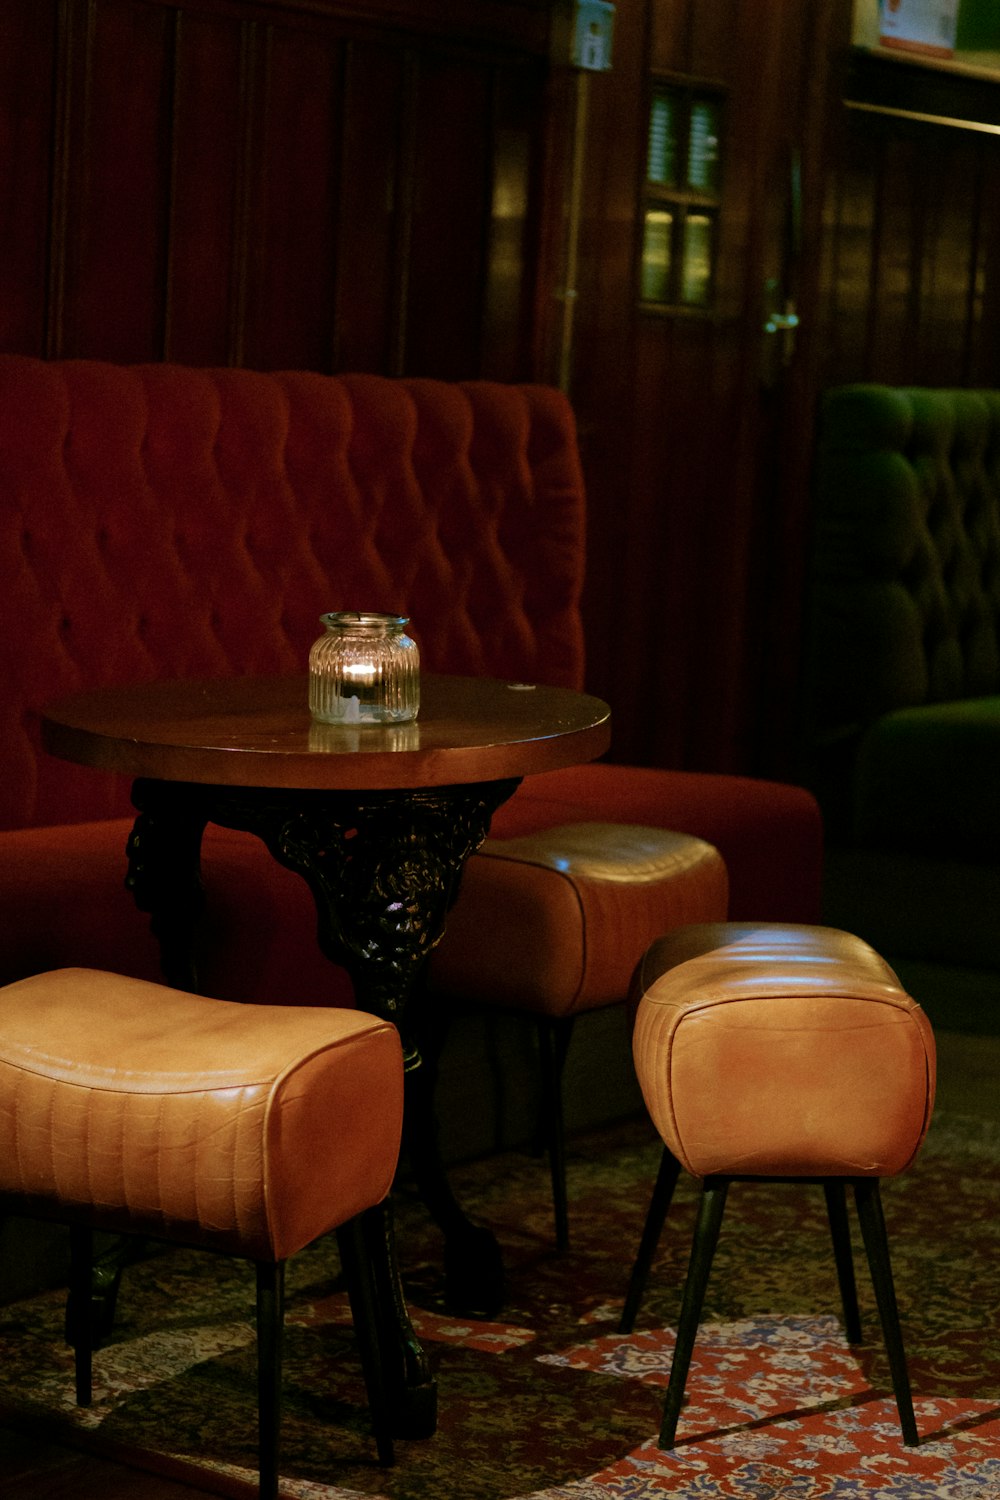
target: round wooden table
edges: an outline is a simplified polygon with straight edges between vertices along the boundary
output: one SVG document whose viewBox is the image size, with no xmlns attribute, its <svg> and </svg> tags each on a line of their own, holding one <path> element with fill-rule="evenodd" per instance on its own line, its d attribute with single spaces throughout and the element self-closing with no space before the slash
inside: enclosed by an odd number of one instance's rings
<svg viewBox="0 0 1000 1500">
<path fill-rule="evenodd" d="M 46 748 L 62 758 L 132 776 L 233 786 L 331 790 L 404 789 L 514 778 L 595 759 L 610 743 L 610 712 L 605 702 L 571 690 L 481 678 L 423 675 L 418 719 L 396 726 L 331 726 L 311 721 L 304 675 L 168 681 L 101 689 L 71 696 L 48 708 L 42 718 Z"/>
<path fill-rule="evenodd" d="M 43 743 L 57 757 L 133 777 L 133 801 L 138 813 L 129 843 L 127 882 L 141 910 L 149 911 L 167 984 L 197 991 L 193 938 L 201 910 L 200 853 L 203 830 L 209 822 L 259 835 L 277 860 L 306 879 L 315 900 L 321 949 L 351 975 L 358 1005 L 399 1025 L 407 1063 L 406 1144 L 419 1187 L 444 1236 L 449 1301 L 456 1311 L 491 1315 L 503 1299 L 503 1267 L 493 1235 L 468 1220 L 452 1195 L 437 1153 L 433 1113 L 433 1047 L 420 1064 L 435 1030 L 420 1002 L 425 963 L 442 934 L 466 861 L 485 839 L 492 815 L 526 775 L 592 760 L 609 748 L 610 712 L 601 700 L 569 690 L 487 679 L 423 675 L 419 718 L 394 726 L 328 726 L 311 721 L 305 675 L 162 682 L 89 691 L 57 702 L 43 714 Z M 436 1422 L 435 1385 L 408 1319 L 399 1283 L 388 1209 L 379 1273 L 384 1297 L 396 1313 L 393 1383 L 398 1390 L 398 1436 L 428 1436 Z"/>
</svg>

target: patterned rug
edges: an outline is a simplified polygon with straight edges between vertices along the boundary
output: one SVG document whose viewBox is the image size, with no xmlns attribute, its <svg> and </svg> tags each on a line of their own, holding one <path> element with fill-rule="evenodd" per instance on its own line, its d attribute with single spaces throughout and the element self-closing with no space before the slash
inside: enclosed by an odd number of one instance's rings
<svg viewBox="0 0 1000 1500">
<path fill-rule="evenodd" d="M 852 1351 L 843 1338 L 822 1191 L 805 1185 L 736 1184 L 730 1196 L 674 1452 L 659 1451 L 656 1441 L 696 1203 L 696 1184 L 682 1179 L 636 1334 L 622 1338 L 615 1331 L 630 1265 L 659 1157 L 659 1146 L 642 1121 L 574 1141 L 570 1161 L 572 1251 L 553 1252 L 547 1169 L 533 1157 L 510 1154 L 457 1169 L 452 1179 L 468 1209 L 498 1232 L 508 1269 L 509 1295 L 502 1322 L 459 1322 L 441 1311 L 440 1241 L 419 1205 L 402 1195 L 398 1215 L 400 1252 L 415 1326 L 436 1367 L 440 1426 L 432 1440 L 397 1443 L 397 1467 L 382 1471 L 375 1461 L 334 1239 L 323 1241 L 289 1263 L 282 1493 L 293 1500 L 690 1500 L 890 1500 L 1000 1500 L 1000 1127 L 939 1115 L 916 1167 L 883 1189 L 921 1445 L 904 1449 L 860 1239 L 854 1242 L 866 1343 Z M 252 1270 L 239 1263 L 189 1252 L 163 1251 L 126 1271 L 113 1343 L 96 1356 L 94 1404 L 84 1412 L 73 1405 L 71 1355 L 62 1342 L 63 1296 L 57 1292 L 0 1309 L 0 1416 L 70 1441 L 243 1500 L 254 1493 L 255 1389 Z"/>
</svg>

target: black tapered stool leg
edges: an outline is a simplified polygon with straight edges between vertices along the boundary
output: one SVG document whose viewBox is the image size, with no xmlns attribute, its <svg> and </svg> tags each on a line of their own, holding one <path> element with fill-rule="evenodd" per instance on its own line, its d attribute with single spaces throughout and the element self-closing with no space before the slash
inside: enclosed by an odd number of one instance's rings
<svg viewBox="0 0 1000 1500">
<path fill-rule="evenodd" d="M 384 1466 L 393 1466 L 394 1460 L 391 1408 L 381 1353 L 380 1322 L 375 1281 L 366 1233 L 365 1215 L 359 1215 L 338 1228 L 337 1237 L 351 1308 L 354 1327 L 362 1364 L 369 1408 L 379 1461 Z M 380 1224 L 368 1232 L 381 1233 Z"/>
<path fill-rule="evenodd" d="M 256 1290 L 258 1374 L 259 1490 L 260 1500 L 277 1500 L 279 1477 L 281 1406 L 282 1394 L 282 1354 L 284 1315 L 284 1262 L 256 1262 Z"/>
<path fill-rule="evenodd" d="M 846 1190 L 842 1179 L 828 1179 L 823 1183 L 844 1317 L 846 1337 L 850 1344 L 857 1344 L 863 1341 L 846 1205 Z"/>
<path fill-rule="evenodd" d="M 681 1310 L 673 1359 L 659 1438 L 659 1446 L 665 1450 L 673 1447 L 688 1372 L 715 1250 L 717 1244 L 730 1181 L 729 1177 L 710 1177 L 705 1179 Z"/>
<path fill-rule="evenodd" d="M 78 1406 L 90 1406 L 92 1399 L 92 1360 L 94 1345 L 94 1330 L 91 1315 L 91 1289 L 93 1265 L 93 1235 L 89 1226 L 75 1225 L 70 1228 L 70 1274 L 66 1334 L 67 1342 L 74 1348 L 75 1396 Z"/>
<path fill-rule="evenodd" d="M 905 1445 L 915 1446 L 919 1444 L 893 1279 L 878 1178 L 860 1178 L 853 1181 L 854 1192 L 889 1362 L 893 1386 Z"/>
<path fill-rule="evenodd" d="M 668 1148 L 664 1148 L 639 1247 L 632 1271 L 618 1331 L 622 1333 L 631 1333 L 636 1319 L 680 1171 L 680 1164 Z"/>
<path fill-rule="evenodd" d="M 541 1138 L 548 1151 L 553 1197 L 556 1246 L 561 1251 L 568 1249 L 569 1239 L 564 1114 L 563 1109 L 563 1075 L 573 1028 L 573 1017 L 552 1019 L 540 1016 L 537 1027 L 539 1041 Z"/>
</svg>

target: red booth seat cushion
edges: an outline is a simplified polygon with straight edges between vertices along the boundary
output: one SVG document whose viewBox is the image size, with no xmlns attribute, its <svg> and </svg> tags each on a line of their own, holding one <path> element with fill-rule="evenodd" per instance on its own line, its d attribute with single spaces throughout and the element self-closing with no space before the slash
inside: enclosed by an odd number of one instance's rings
<svg viewBox="0 0 1000 1500">
<path fill-rule="evenodd" d="M 6 831 L 0 865 L 0 901 L 6 937 L 0 949 L 0 984 L 31 973 L 68 966 L 113 969 L 136 978 L 162 980 L 158 945 L 150 931 L 148 915 L 139 911 L 125 886 L 126 848 L 131 819 Z M 202 870 L 206 901 L 204 940 L 198 945 L 199 979 L 203 992 L 216 998 L 262 1002 L 353 1006 L 353 990 L 345 972 L 323 957 L 317 944 L 315 906 L 303 879 L 278 865 L 259 838 L 209 825 L 204 836 Z"/>
<path fill-rule="evenodd" d="M 700 838 L 719 849 L 727 868 L 730 894 L 729 915 L 736 920 L 818 921 L 823 850 L 823 829 L 817 804 L 811 793 L 792 785 L 745 777 L 622 766 L 601 762 L 530 777 L 494 818 L 491 833 L 494 838 L 514 837 L 572 821 L 610 821 L 671 829 Z"/>
</svg>

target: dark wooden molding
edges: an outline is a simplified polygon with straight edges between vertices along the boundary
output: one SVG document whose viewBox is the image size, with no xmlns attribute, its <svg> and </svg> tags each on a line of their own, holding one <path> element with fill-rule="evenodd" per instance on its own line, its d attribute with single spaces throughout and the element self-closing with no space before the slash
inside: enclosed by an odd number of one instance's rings
<svg viewBox="0 0 1000 1500">
<path fill-rule="evenodd" d="M 192 14 L 262 21 L 311 22 L 343 28 L 370 28 L 384 34 L 386 28 L 441 38 L 457 38 L 544 55 L 550 47 L 552 12 L 558 0 L 434 0 L 433 5 L 424 0 L 135 0 L 135 3 L 183 10 Z"/>
</svg>

